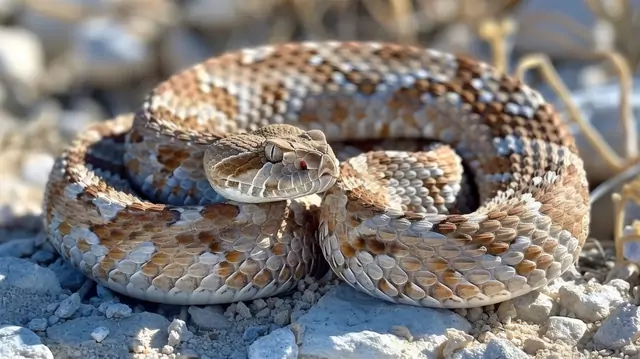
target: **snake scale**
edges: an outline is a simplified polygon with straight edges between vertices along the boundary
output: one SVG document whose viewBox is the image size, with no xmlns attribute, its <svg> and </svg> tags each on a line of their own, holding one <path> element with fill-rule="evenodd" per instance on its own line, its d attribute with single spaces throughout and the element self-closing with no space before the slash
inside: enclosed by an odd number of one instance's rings
<svg viewBox="0 0 640 359">
<path fill-rule="evenodd" d="M 89 277 L 115 291 L 131 297 L 160 303 L 201 305 L 242 301 L 278 295 L 290 291 L 304 276 L 319 276 L 331 269 L 336 276 L 358 290 L 390 302 L 441 308 L 477 307 L 509 300 L 547 284 L 575 263 L 588 234 L 590 206 L 587 179 L 574 139 L 553 108 L 534 89 L 480 61 L 431 49 L 389 43 L 329 41 L 290 43 L 231 50 L 174 74 L 152 90 L 138 111 L 90 126 L 57 158 L 46 186 L 44 220 L 49 241 L 63 257 Z"/>
</svg>

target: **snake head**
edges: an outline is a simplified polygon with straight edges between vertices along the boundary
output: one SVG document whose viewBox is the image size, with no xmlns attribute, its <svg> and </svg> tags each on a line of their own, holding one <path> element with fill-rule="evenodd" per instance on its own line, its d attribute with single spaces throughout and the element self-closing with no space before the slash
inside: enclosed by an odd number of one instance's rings
<svg viewBox="0 0 640 359">
<path fill-rule="evenodd" d="M 205 151 L 203 162 L 207 178 L 213 189 L 223 196 L 234 201 L 250 203 L 258 203 L 297 198 L 326 191 L 336 182 L 339 174 L 339 163 L 323 133 L 318 130 L 304 131 L 291 125 L 274 124 L 249 133 L 235 134 L 218 140 Z"/>
</svg>

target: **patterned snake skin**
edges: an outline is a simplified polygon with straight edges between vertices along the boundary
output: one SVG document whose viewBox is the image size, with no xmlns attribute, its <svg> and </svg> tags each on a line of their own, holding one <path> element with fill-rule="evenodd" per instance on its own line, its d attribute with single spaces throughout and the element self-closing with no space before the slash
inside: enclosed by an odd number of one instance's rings
<svg viewBox="0 0 640 359">
<path fill-rule="evenodd" d="M 574 140 L 552 107 L 533 89 L 479 61 L 427 49 L 383 43 L 310 42 L 259 47 L 226 53 L 173 76 L 155 88 L 137 113 L 120 116 L 87 129 L 58 159 L 49 177 L 44 203 L 45 223 L 49 240 L 62 256 L 92 279 L 117 292 L 143 300 L 182 305 L 200 305 L 249 300 L 288 292 L 306 275 L 322 275 L 330 267 L 339 278 L 360 291 L 391 302 L 422 306 L 452 308 L 484 306 L 520 296 L 558 277 L 576 261 L 588 233 L 590 207 L 587 180 Z"/>
</svg>

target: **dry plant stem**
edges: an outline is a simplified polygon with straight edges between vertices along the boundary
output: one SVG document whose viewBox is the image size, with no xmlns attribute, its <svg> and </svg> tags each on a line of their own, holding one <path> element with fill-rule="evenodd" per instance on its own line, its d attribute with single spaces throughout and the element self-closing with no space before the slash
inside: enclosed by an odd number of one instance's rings
<svg viewBox="0 0 640 359">
<path fill-rule="evenodd" d="M 626 262 L 624 257 L 623 252 L 624 239 L 622 238 L 624 211 L 624 204 L 621 195 L 617 193 L 613 193 L 611 197 L 614 207 L 613 213 L 614 217 L 614 239 L 616 254 L 616 263 L 622 263 Z"/>
<path fill-rule="evenodd" d="M 622 130 L 625 137 L 625 154 L 628 161 L 633 161 L 638 155 L 638 139 L 636 122 L 631 103 L 630 98 L 633 91 L 633 74 L 626 59 L 620 54 L 616 52 L 604 52 L 595 54 L 595 56 L 601 56 L 606 58 L 612 63 L 614 68 L 617 73 L 620 83 L 620 118 Z"/>
<path fill-rule="evenodd" d="M 546 82 L 553 88 L 566 107 L 570 115 L 572 121 L 576 123 L 584 134 L 590 143 L 601 155 L 609 167 L 613 170 L 617 172 L 624 168 L 625 160 L 621 159 L 589 122 L 582 117 L 578 108 L 575 103 L 571 98 L 570 93 L 553 66 L 548 56 L 541 54 L 533 54 L 523 57 L 518 63 L 515 72 L 515 76 L 522 79 L 527 71 L 533 68 L 538 68 Z"/>
<path fill-rule="evenodd" d="M 481 22 L 477 30 L 478 35 L 484 40 L 489 43 L 492 53 L 492 60 L 493 66 L 503 73 L 508 72 L 509 53 L 507 44 L 509 40 L 509 36 L 515 32 L 515 24 L 511 19 L 505 18 L 500 20 L 492 19 L 488 19 Z"/>
<path fill-rule="evenodd" d="M 412 15 L 414 11 L 413 7 L 410 1 L 402 0 L 391 0 L 390 5 L 393 10 L 394 17 L 395 28 L 399 41 L 406 43 L 416 43 L 416 36 L 417 32 L 414 25 Z"/>
</svg>

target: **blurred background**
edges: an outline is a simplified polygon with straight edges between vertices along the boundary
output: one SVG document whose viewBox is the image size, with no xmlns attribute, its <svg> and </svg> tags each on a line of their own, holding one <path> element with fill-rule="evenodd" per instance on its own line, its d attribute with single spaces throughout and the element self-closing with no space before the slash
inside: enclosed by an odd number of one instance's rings
<svg viewBox="0 0 640 359">
<path fill-rule="evenodd" d="M 592 235 L 605 249 L 612 246 L 615 212 L 610 195 L 635 176 L 638 150 L 636 123 L 640 107 L 640 97 L 633 80 L 637 73 L 640 57 L 640 0 L 296 0 L 0 0 L 0 243 L 28 232 L 39 232 L 42 195 L 55 156 L 87 125 L 137 108 L 150 88 L 169 75 L 206 58 L 236 48 L 289 41 L 324 39 L 394 41 L 471 55 L 493 64 L 504 71 L 521 76 L 561 110 L 577 137 L 583 155 L 586 159 L 592 188 L 604 182 L 606 189 L 599 194 Z M 628 198 L 640 200 L 636 185 L 623 194 Z"/>
</svg>

